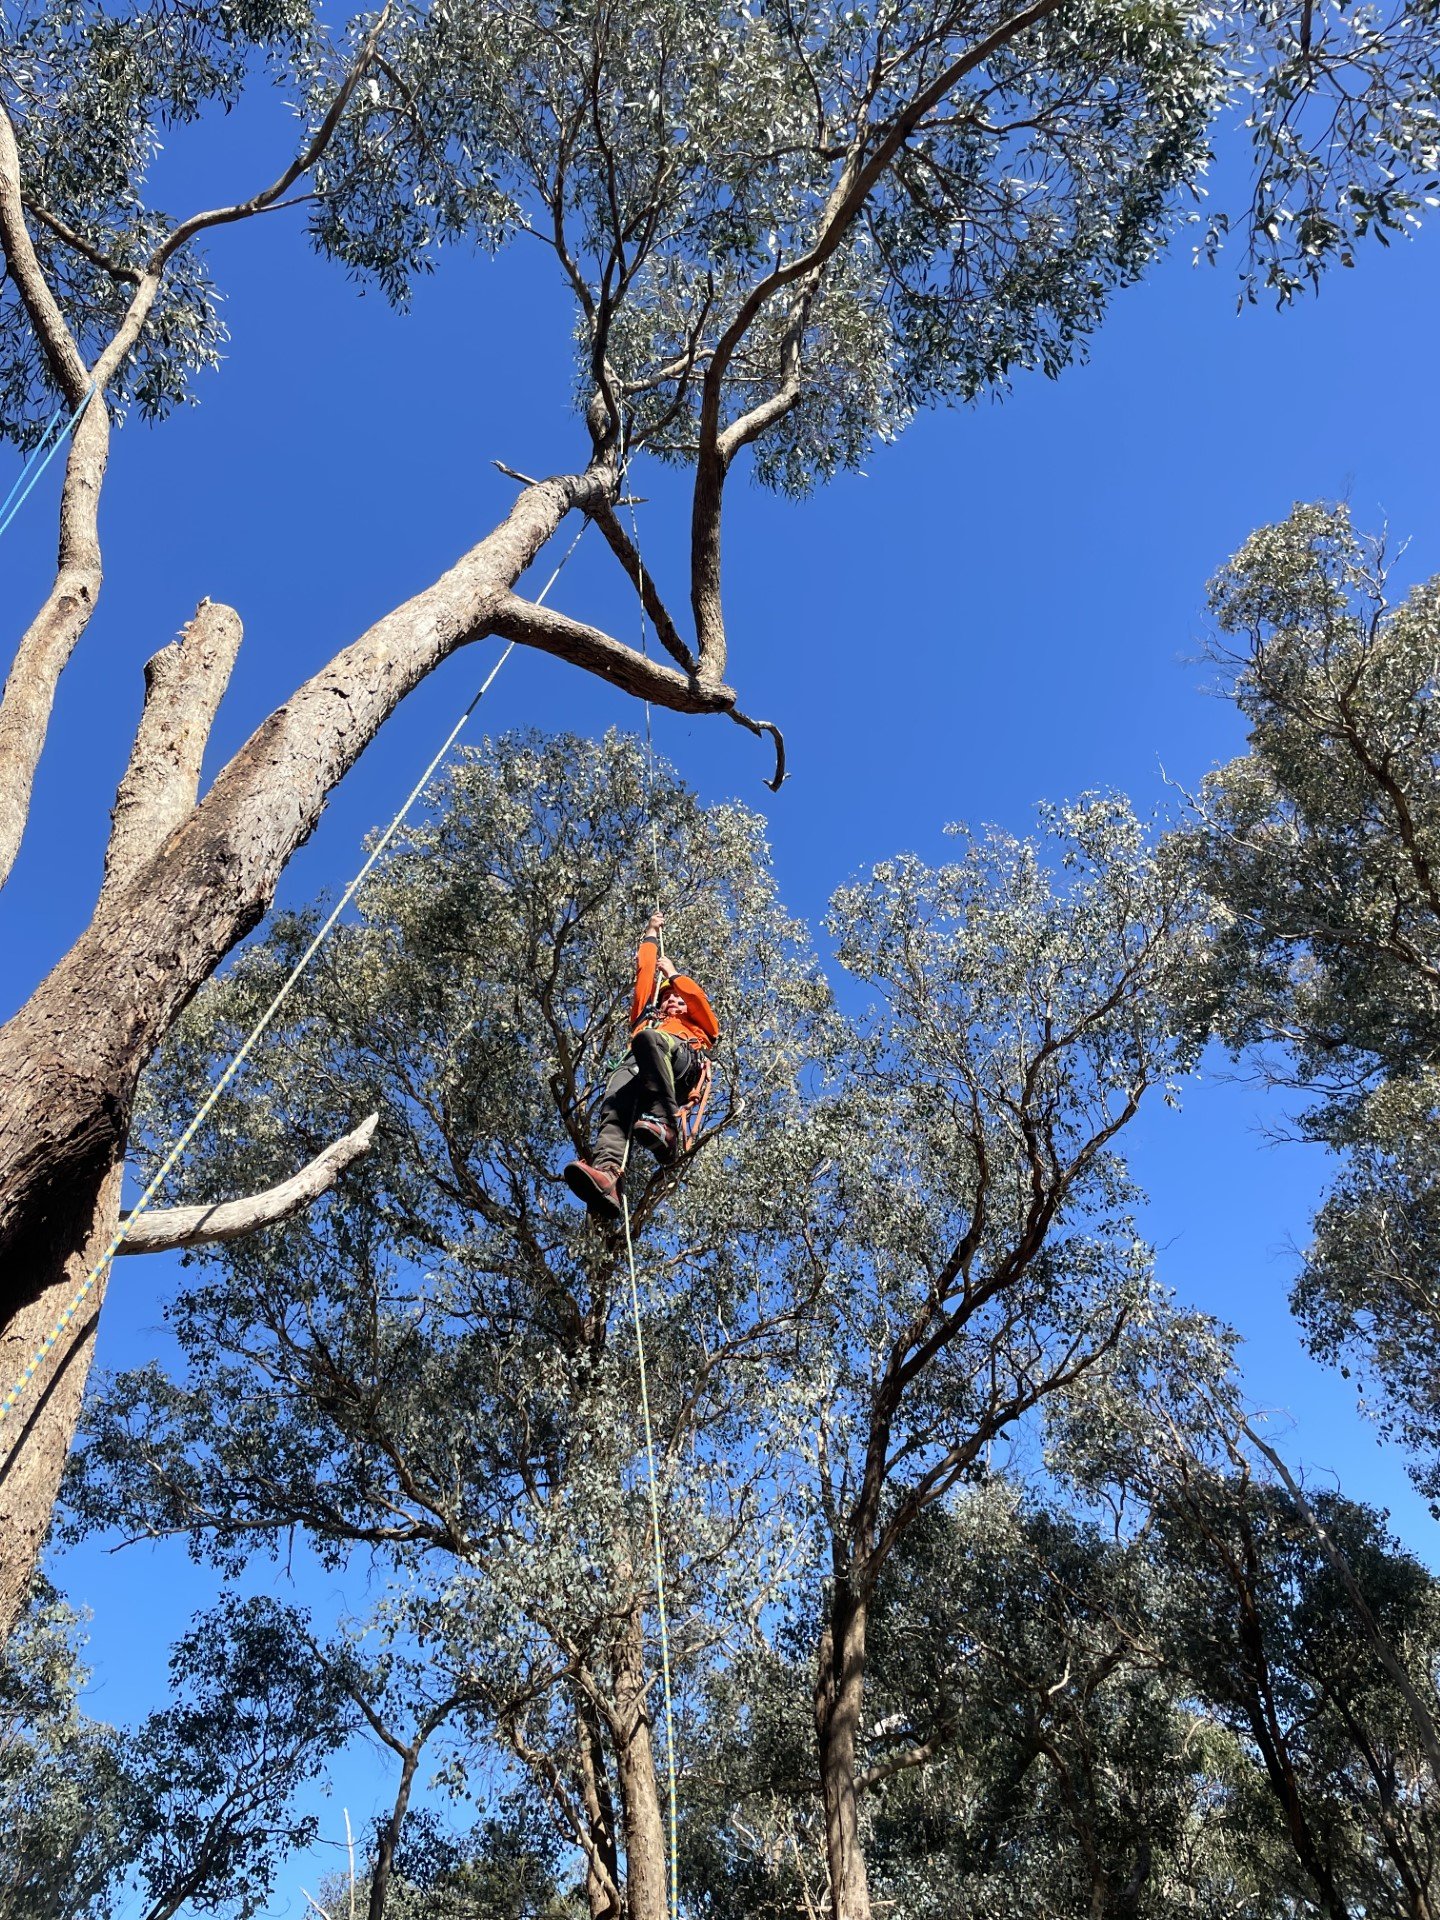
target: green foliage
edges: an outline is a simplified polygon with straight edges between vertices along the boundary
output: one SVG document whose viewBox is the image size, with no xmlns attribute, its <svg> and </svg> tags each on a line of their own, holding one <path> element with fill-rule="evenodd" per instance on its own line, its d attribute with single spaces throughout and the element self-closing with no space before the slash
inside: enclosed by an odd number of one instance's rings
<svg viewBox="0 0 1440 1920">
<path fill-rule="evenodd" d="M 707 984 L 726 1030 L 706 1139 L 679 1169 L 631 1168 L 682 1757 L 682 1884 L 711 1920 L 776 1919 L 824 1896 L 816 1647 L 869 1607 L 868 1687 L 855 1731 L 857 1790 L 875 1894 L 908 1914 L 1010 1920 L 1035 1912 L 1145 1920 L 1310 1914 L 1325 1875 L 1379 1915 L 1423 1868 L 1432 1793 L 1400 1702 L 1288 1500 L 1239 1477 L 1222 1435 L 1232 1389 L 1225 1331 L 1171 1305 L 1136 1234 L 1118 1136 L 1148 1092 L 1168 1089 L 1198 1046 L 1213 985 L 1184 845 L 1152 841 L 1125 804 L 1096 796 L 1049 813 L 1045 839 L 965 835 L 953 862 L 890 861 L 836 896 L 832 919 L 843 963 L 881 1002 L 862 1023 L 844 1021 L 775 897 L 758 820 L 737 806 L 707 809 L 633 742 L 523 737 L 461 760 L 287 1006 L 237 1096 L 197 1141 L 176 1196 L 207 1200 L 272 1182 L 374 1106 L 376 1153 L 308 1214 L 204 1255 L 171 1312 L 186 1371 L 149 1368 L 101 1384 L 71 1477 L 69 1527 L 173 1534 L 227 1569 L 299 1532 L 326 1566 L 368 1565 L 374 1607 L 328 1647 L 272 1612 L 227 1624 L 216 1674 L 244 1700 L 250 1672 L 280 1673 L 279 1724 L 366 1725 L 397 1754 L 426 1752 L 433 1800 L 401 1830 L 388 1899 L 406 1920 L 559 1920 L 582 1901 L 587 1846 L 603 1853 L 659 1787 L 627 1766 L 634 1659 L 655 1621 L 634 1343 L 619 1235 L 586 1219 L 558 1180 L 561 1160 L 588 1145 L 607 1063 L 624 1045 L 634 937 L 653 903 L 651 824 L 676 957 Z M 288 968 L 310 921 L 288 921 L 199 996 L 150 1080 L 146 1123 L 158 1151 Z M 1436 1660 L 1434 1584 L 1356 1508 L 1325 1504 L 1379 1622 L 1417 1674 Z M 245 1855 L 256 1877 L 287 1841 L 280 1820 Z M 1057 1509 L 1062 1486 L 1109 1524 Z"/>
<path fill-rule="evenodd" d="M 125 1769 L 121 1739 L 114 1730 L 86 1717 L 78 1702 L 88 1676 L 80 1663 L 80 1620 L 45 1581 L 37 1580 L 0 1663 L 0 1812 L 6 1839 L 0 1854 L 0 1913 L 8 1920 L 50 1920 L 58 1912 L 87 1917 L 108 1915 L 115 1895 L 116 1859 L 128 1817 Z"/>
<path fill-rule="evenodd" d="M 497 7 L 480 0 L 406 13 L 387 52 L 414 106 L 396 118 L 383 156 L 360 118 L 325 169 L 325 179 L 354 180 L 383 167 L 385 184 L 327 201 L 317 225 L 321 245 L 398 296 L 435 241 L 478 220 L 489 238 L 523 225 L 556 246 L 577 298 L 582 403 L 599 387 L 635 437 L 667 457 L 688 458 L 699 435 L 700 373 L 756 286 L 814 245 L 834 196 L 842 155 L 879 139 L 919 90 L 1006 18 L 1006 8 L 964 9 L 930 0 L 866 9 L 828 3 L 799 9 L 676 0 Z M 1083 0 L 986 61 L 907 142 L 825 273 L 804 321 L 802 403 L 762 440 L 755 469 L 762 481 L 800 493 L 900 430 L 917 405 L 976 394 L 1025 366 L 1058 373 L 1099 319 L 1109 289 L 1138 276 L 1174 225 L 1176 187 L 1197 173 L 1221 81 L 1219 61 L 1177 11 Z M 722 425 L 773 398 L 783 386 L 792 307 L 782 294 L 761 309 L 722 385 Z"/>
<path fill-rule="evenodd" d="M 576 1763 L 577 1697 L 615 1715 L 616 1633 L 652 1587 L 649 1515 L 639 1440 L 637 1359 L 620 1239 L 589 1222 L 559 1180 L 564 1159 L 588 1148 L 608 1064 L 626 1047 L 636 939 L 654 898 L 646 870 L 653 822 L 677 956 L 706 983 L 725 1025 L 705 1138 L 680 1175 L 638 1161 L 629 1179 L 644 1280 L 649 1391 L 657 1422 L 675 1652 L 680 1677 L 765 1605 L 793 1548 L 794 1510 L 778 1498 L 777 1475 L 801 1415 L 785 1367 L 799 1334 L 789 1274 L 761 1267 L 791 1193 L 822 1157 L 799 1092 L 838 1044 L 827 993 L 775 900 L 757 819 L 736 806 L 703 810 L 663 767 L 649 785 L 640 746 L 615 736 L 603 743 L 511 739 L 461 761 L 445 781 L 442 810 L 387 861 L 263 1048 L 242 1100 L 208 1132 L 186 1177 L 210 1192 L 264 1182 L 372 1105 L 382 1113 L 374 1156 L 323 1205 L 261 1237 L 210 1257 L 171 1315 L 188 1362 L 183 1383 L 148 1368 L 107 1388 L 72 1486 L 76 1524 L 108 1524 L 112 1493 L 145 1530 L 179 1533 L 227 1567 L 299 1528 L 331 1566 L 371 1549 L 392 1586 L 369 1629 L 391 1653 L 364 1655 L 386 1692 L 412 1703 L 427 1685 L 456 1696 L 451 1752 L 475 1730 L 514 1765 Z M 292 922 L 199 998 L 151 1088 L 150 1123 L 161 1135 L 268 993 L 306 929 Z"/>
<path fill-rule="evenodd" d="M 119 6 L 31 0 L 7 10 L 0 28 L 0 86 L 16 129 L 27 197 L 55 215 L 119 272 L 112 272 L 34 221 L 33 236 L 44 274 L 86 360 L 91 362 L 116 332 L 143 268 L 171 222 L 145 201 L 145 179 L 164 134 L 214 108 L 235 108 L 257 68 L 297 52 L 313 29 L 309 0 L 232 0 L 220 7 L 189 0 L 135 0 Z M 168 273 L 149 323 L 112 389 L 116 404 L 158 420 L 188 397 L 196 373 L 217 366 L 225 338 L 217 292 L 201 257 L 186 249 Z M 0 297 L 0 433 L 24 446 L 34 441 L 54 405 L 52 373 L 8 275 Z"/>
<path fill-rule="evenodd" d="M 1234 697 L 1250 724 L 1250 750 L 1206 783 L 1195 846 L 1217 909 L 1216 979 L 1222 1029 L 1234 1046 L 1268 1046 L 1270 1072 L 1319 1096 L 1304 1118 L 1305 1133 L 1341 1155 L 1341 1173 L 1318 1218 L 1294 1299 L 1315 1352 L 1376 1377 L 1375 1412 L 1415 1450 L 1417 1478 L 1433 1499 L 1440 1490 L 1433 1351 L 1440 1314 L 1434 1283 L 1439 1247 L 1440 1001 L 1440 704 L 1440 581 L 1417 586 L 1398 607 L 1388 604 L 1383 547 L 1353 531 L 1345 509 L 1311 506 L 1256 534 L 1214 584 L 1213 602 L 1221 632 L 1239 645 L 1227 658 Z"/>
<path fill-rule="evenodd" d="M 907 1914 L 941 1916 L 949 1887 L 960 1887 L 965 1920 L 997 1920 L 1037 1912 L 1169 1920 L 1225 1912 L 1260 1913 L 1264 1850 L 1235 1829 L 1232 1798 L 1253 1773 L 1183 1683 L 1168 1636 L 1168 1589 L 1145 1535 L 1128 1538 L 1026 1500 L 999 1481 L 917 1528 L 881 1589 L 872 1642 L 877 1722 L 886 1728 L 894 1773 L 877 1783 L 871 1859 Z M 903 1763 L 930 1742 L 938 1748 L 934 1764 L 921 1769 Z"/>
<path fill-rule="evenodd" d="M 89 1719 L 80 1704 L 87 1676 L 79 1661 L 78 1619 L 41 1579 L 0 1665 L 0 1794 L 7 1836 L 0 1873 L 0 1912 L 6 1920 L 101 1920 L 117 1910 L 162 1920 L 183 1906 L 246 1920 L 265 1905 L 279 1857 L 314 1836 L 315 1817 L 295 1814 L 291 1802 L 349 1733 L 345 1692 L 311 1646 L 303 1617 L 266 1600 L 228 1601 L 199 1618 L 171 1654 L 171 1700 L 131 1731 Z"/>
<path fill-rule="evenodd" d="M 1011 38 L 1012 6 L 921 0 L 796 6 L 741 0 L 528 0 L 406 0 L 388 10 L 374 57 L 305 189 L 311 243 L 400 302 L 449 242 L 496 248 L 523 230 L 553 247 L 575 303 L 581 408 L 595 406 L 626 442 L 684 461 L 696 450 L 704 386 L 713 428 L 775 403 L 797 365 L 801 384 L 759 434 L 755 472 L 795 494 L 860 461 L 924 404 L 975 396 L 1032 367 L 1055 376 L 1083 349 L 1113 291 L 1145 272 L 1197 198 L 1215 123 L 1240 107 L 1255 157 L 1247 278 L 1287 299 L 1335 257 L 1352 265 L 1357 238 L 1412 223 L 1435 182 L 1439 93 L 1431 6 L 1221 7 L 1190 13 L 1163 0 L 1072 0 Z M 307 0 L 237 0 L 218 9 L 184 0 L 27 0 L 0 29 L 0 81 L 18 132 L 28 199 L 68 230 L 32 220 L 43 267 L 87 358 L 114 333 L 134 279 L 171 223 L 146 197 L 146 174 L 163 133 L 241 103 L 247 88 L 271 80 L 313 133 L 376 17 L 321 22 Z M 115 395 L 153 419 L 188 397 L 225 340 L 209 270 L 193 245 L 181 249 Z M 12 287 L 0 295 L 0 423 L 23 444 L 49 411 L 50 377 Z M 923 114 L 865 190 L 864 205 L 793 286 L 773 277 L 805 260 L 851 185 L 937 76 L 994 37 L 988 52 Z M 1202 243 L 1213 253 L 1230 222 L 1220 209 Z"/>
<path fill-rule="evenodd" d="M 1313 1532 L 1281 1489 L 1257 1486 L 1245 1469 L 1227 1474 L 1203 1469 L 1182 1474 L 1160 1505 L 1160 1548 L 1169 1567 L 1176 1660 L 1214 1711 L 1264 1770 L 1271 1789 L 1270 1821 L 1283 1816 L 1294 1840 L 1297 1887 L 1323 1910 L 1405 1915 L 1432 1880 L 1440 1820 L 1437 1791 L 1403 1698 L 1384 1672 Z M 1440 1651 L 1440 1596 L 1433 1576 L 1399 1547 L 1373 1512 L 1334 1494 L 1311 1497 L 1316 1516 L 1349 1563 L 1380 1630 L 1425 1686 Z"/>
<path fill-rule="evenodd" d="M 428 1813 L 410 1815 L 385 1906 L 386 1920 L 580 1920 L 586 1909 L 577 1894 L 563 1892 L 555 1831 L 534 1806 L 517 1797 L 461 1838 L 449 1833 Z M 348 1875 L 328 1878 L 318 1890 L 319 1903 L 328 1920 L 349 1920 L 352 1894 Z M 356 1908 L 365 1905 L 364 1894 L 356 1892 Z"/>
<path fill-rule="evenodd" d="M 1252 198 L 1243 220 L 1248 254 L 1246 290 L 1252 300 L 1263 285 L 1283 305 L 1335 263 L 1354 267 L 1359 243 L 1370 234 L 1382 245 L 1418 226 L 1422 209 L 1436 206 L 1440 169 L 1440 43 L 1432 0 L 1377 7 L 1345 0 L 1295 7 L 1278 0 L 1263 0 L 1246 12 L 1247 37 L 1237 61 L 1254 163 Z M 1210 224 L 1205 245 L 1214 253 L 1231 222 L 1221 213 Z"/>
</svg>

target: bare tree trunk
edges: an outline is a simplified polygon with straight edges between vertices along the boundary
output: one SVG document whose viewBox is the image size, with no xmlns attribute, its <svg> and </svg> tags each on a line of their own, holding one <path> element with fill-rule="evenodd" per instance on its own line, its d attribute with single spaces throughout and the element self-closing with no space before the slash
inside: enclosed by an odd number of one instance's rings
<svg viewBox="0 0 1440 1920">
<path fill-rule="evenodd" d="M 375 1863 L 371 1876 L 367 1910 L 368 1920 L 383 1920 L 395 1856 L 407 1813 L 415 1775 L 420 1759 L 421 1745 L 418 1740 L 404 1753 L 400 1778 L 390 1816 L 379 1836 Z"/>
<path fill-rule="evenodd" d="M 93 1355 L 95 1330 L 105 1285 L 103 1276 L 5 1423 L 0 1426 L 0 1645 L 7 1639 L 21 1607 L 49 1526 Z M 74 1250 L 54 1263 L 34 1299 L 0 1331 L 0 1375 L 6 1392 L 18 1380 L 110 1241 L 118 1220 L 123 1164 L 117 1157 L 101 1178 L 99 1194 L 75 1196 Z"/>
<path fill-rule="evenodd" d="M 599 1721 L 592 1702 L 581 1693 L 577 1702 L 577 1724 L 582 1798 L 596 1857 L 586 1856 L 586 1897 L 591 1920 L 623 1920 L 618 1895 L 620 1878 L 613 1803 L 605 1769 L 605 1756 Z"/>
<path fill-rule="evenodd" d="M 665 1829 L 656 1772 L 652 1727 L 648 1708 L 644 1661 L 644 1615 L 638 1599 L 631 1606 L 614 1650 L 614 1731 L 626 1861 L 625 1884 L 628 1920 L 667 1920 Z"/>
<path fill-rule="evenodd" d="M 866 1654 L 867 1607 L 846 1582 L 837 1579 L 833 1590 L 829 1620 L 820 1641 L 814 1699 L 814 1709 L 825 1824 L 826 1850 L 832 1920 L 870 1920 L 871 1911 L 867 1872 L 858 1824 L 857 1775 Z"/>
</svg>

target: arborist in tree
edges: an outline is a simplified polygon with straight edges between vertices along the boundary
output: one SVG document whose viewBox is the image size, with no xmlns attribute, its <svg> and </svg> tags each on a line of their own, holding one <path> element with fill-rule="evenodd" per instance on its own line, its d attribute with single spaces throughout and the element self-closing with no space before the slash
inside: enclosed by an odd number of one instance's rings
<svg viewBox="0 0 1440 1920">
<path fill-rule="evenodd" d="M 706 994 L 694 979 L 677 971 L 663 949 L 663 915 L 657 910 L 648 922 L 639 945 L 630 1016 L 631 1042 L 629 1057 L 610 1076 L 603 1096 L 594 1165 L 576 1159 L 563 1170 L 567 1185 L 595 1214 L 613 1218 L 619 1213 L 620 1189 L 630 1138 L 640 1141 L 664 1163 L 674 1160 L 682 1144 L 681 1112 L 700 1080 L 706 1053 L 718 1038 L 719 1026 Z"/>
</svg>

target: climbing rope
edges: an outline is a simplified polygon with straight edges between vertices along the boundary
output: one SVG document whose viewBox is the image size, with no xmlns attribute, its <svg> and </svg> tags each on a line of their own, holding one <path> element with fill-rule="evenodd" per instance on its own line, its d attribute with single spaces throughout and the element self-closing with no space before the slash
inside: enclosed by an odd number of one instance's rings
<svg viewBox="0 0 1440 1920">
<path fill-rule="evenodd" d="M 622 1215 L 629 1272 L 632 1312 L 636 1341 L 653 1545 L 665 1723 L 668 1784 L 668 1846 L 669 1912 L 672 1920 L 679 1920 L 676 1756 L 662 1538 L 644 1336 L 629 1206 L 621 1180 Z"/>
<path fill-rule="evenodd" d="M 622 1180 L 631 1149 L 628 1139 L 620 1189 L 636 1343 L 651 1520 L 665 1724 L 668 1795 L 668 1850 L 669 1912 L 672 1920 L 679 1920 L 677 1777 L 670 1658 L 664 1578 L 664 1561 L 643 1326 L 628 1199 Z M 653 887 L 656 911 L 661 909 L 657 826 L 654 808 L 655 760 L 651 701 L 644 700 L 646 758 L 645 795 L 650 831 Z M 641 652 L 648 660 L 648 629 L 644 601 L 646 575 L 633 499 L 628 509 L 639 578 Z M 629 461 L 622 470 L 622 485 Z"/>
<path fill-rule="evenodd" d="M 81 401 L 51 444 L 56 427 L 64 415 L 64 403 L 57 407 L 41 439 L 31 453 L 0 509 L 0 535 L 4 534 L 55 454 L 71 433 L 96 390 L 93 380 Z"/>
<path fill-rule="evenodd" d="M 367 858 L 232 1058 L 182 1134 L 171 1148 L 137 1202 L 121 1222 L 106 1249 L 9 1391 L 0 1400 L 1 1428 L 159 1190 L 163 1182 L 273 1020 L 335 924 L 386 849 L 517 645 L 511 640 L 426 767 Z M 538 604 L 544 602 L 589 522 L 585 519 L 536 599 Z"/>
<path fill-rule="evenodd" d="M 660 870 L 658 856 L 658 833 L 653 804 L 655 758 L 651 701 L 647 697 L 644 702 L 646 759 L 646 800 L 650 831 L 652 863 L 652 878 L 657 911 L 660 911 Z M 640 637 L 642 654 L 648 661 L 648 627 L 644 602 L 646 576 L 633 498 L 628 508 L 639 576 L 638 591 L 640 602 Z"/>
</svg>

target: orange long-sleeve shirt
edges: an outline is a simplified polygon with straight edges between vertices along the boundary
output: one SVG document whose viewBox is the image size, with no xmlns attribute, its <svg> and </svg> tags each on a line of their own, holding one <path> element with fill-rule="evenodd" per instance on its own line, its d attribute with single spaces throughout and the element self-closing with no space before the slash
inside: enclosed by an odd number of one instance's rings
<svg viewBox="0 0 1440 1920">
<path fill-rule="evenodd" d="M 677 974 L 671 976 L 666 988 L 679 994 L 685 1002 L 685 1014 L 646 1022 L 645 1014 L 655 996 L 658 946 L 652 939 L 640 943 L 637 956 L 636 978 L 631 1007 L 631 1034 L 645 1024 L 652 1024 L 695 1045 L 709 1048 L 719 1037 L 719 1024 L 704 991 L 689 975 Z"/>
</svg>

